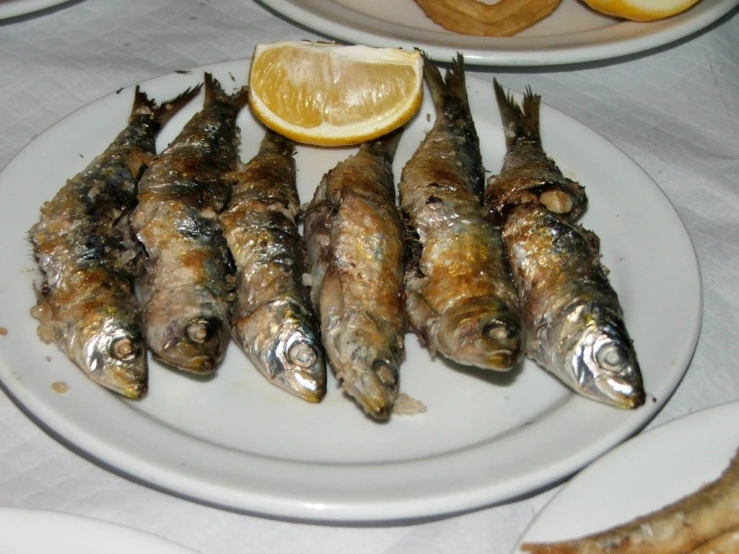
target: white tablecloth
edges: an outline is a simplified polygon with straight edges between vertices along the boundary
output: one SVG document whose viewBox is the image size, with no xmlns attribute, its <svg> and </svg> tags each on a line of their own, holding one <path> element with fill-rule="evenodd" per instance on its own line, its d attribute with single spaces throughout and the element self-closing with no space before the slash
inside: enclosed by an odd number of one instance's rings
<svg viewBox="0 0 739 554">
<path fill-rule="evenodd" d="M 700 409 L 739 398 L 739 119 L 739 17 L 728 17 L 697 36 L 647 56 L 558 70 L 488 71 L 470 66 L 470 72 L 490 81 L 495 74 L 505 85 L 521 91 L 528 84 L 550 104 L 597 131 L 625 151 L 653 177 L 678 210 L 696 247 L 702 271 L 704 298 L 703 328 L 695 355 L 680 386 L 649 427 Z M 249 0 L 85 0 L 32 16 L 0 23 L 0 167 L 4 167 L 23 146 L 63 116 L 114 90 L 177 70 L 210 63 L 249 57 L 256 43 L 282 39 L 320 38 L 291 24 Z M 44 433 L 5 395 L 0 393 L 0 506 L 48 509 L 100 518 L 157 534 L 207 554 L 258 553 L 434 553 L 508 553 L 534 516 L 556 492 L 554 488 L 526 499 L 441 520 L 406 526 L 350 527 L 291 523 L 215 509 L 159 492 L 106 471 Z M 665 334 L 673 322 L 664 321 Z"/>
</svg>

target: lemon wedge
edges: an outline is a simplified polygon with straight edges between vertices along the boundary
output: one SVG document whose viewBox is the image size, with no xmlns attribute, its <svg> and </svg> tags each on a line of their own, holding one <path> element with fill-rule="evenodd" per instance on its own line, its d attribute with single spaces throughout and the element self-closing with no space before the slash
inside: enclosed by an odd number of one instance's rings
<svg viewBox="0 0 739 554">
<path fill-rule="evenodd" d="M 685 11 L 698 2 L 700 0 L 583 0 L 589 7 L 604 14 L 618 17 L 634 21 L 647 22 L 662 19 L 676 15 Z"/>
<path fill-rule="evenodd" d="M 249 75 L 249 102 L 252 113 L 268 127 L 280 134 L 297 142 L 325 146 L 336 146 L 356 144 L 381 136 L 405 124 L 420 107 L 423 93 L 423 59 L 420 53 L 391 48 L 378 48 L 363 46 L 346 46 L 329 43 L 295 42 L 277 42 L 256 45 Z"/>
</svg>

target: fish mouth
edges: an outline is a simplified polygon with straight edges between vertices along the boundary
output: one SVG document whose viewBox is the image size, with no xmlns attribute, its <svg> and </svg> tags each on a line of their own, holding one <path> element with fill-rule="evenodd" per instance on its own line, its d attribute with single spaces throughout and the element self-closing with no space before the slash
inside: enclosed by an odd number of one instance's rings
<svg viewBox="0 0 739 554">
<path fill-rule="evenodd" d="M 444 355 L 457 362 L 495 371 L 508 371 L 520 360 L 523 354 L 521 324 L 519 318 L 505 309 L 491 310 L 489 303 L 478 301 L 471 305 L 455 307 L 446 314 L 439 333 L 440 350 Z"/>
<path fill-rule="evenodd" d="M 641 381 L 637 384 L 628 379 L 612 375 L 605 375 L 595 378 L 595 388 L 600 394 L 598 395 L 602 401 L 616 407 L 624 409 L 634 409 L 642 406 L 645 402 L 645 393 L 641 385 Z"/>
<path fill-rule="evenodd" d="M 147 373 L 144 361 L 140 366 L 134 369 L 127 367 L 109 367 L 103 370 L 90 373 L 90 377 L 93 381 L 107 389 L 133 400 L 140 399 L 148 392 Z"/>
</svg>

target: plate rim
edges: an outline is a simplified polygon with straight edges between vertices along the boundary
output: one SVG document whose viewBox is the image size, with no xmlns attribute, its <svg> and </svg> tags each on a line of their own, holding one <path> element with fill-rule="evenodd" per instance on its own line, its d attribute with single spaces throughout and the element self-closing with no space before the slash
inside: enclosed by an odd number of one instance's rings
<svg viewBox="0 0 739 554">
<path fill-rule="evenodd" d="M 9 2 L 4 2 L 0 3 L 0 21 L 32 14 L 44 10 L 81 0 L 12 0 Z"/>
</svg>

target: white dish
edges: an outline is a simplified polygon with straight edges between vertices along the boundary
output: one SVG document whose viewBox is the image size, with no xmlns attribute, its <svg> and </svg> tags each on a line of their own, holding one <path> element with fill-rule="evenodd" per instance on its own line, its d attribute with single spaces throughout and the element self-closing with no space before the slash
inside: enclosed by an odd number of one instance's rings
<svg viewBox="0 0 739 554">
<path fill-rule="evenodd" d="M 645 51 L 668 44 L 697 32 L 720 18 L 738 4 L 739 0 L 703 0 L 687 11 L 671 18 L 649 23 L 629 22 L 596 14 L 578 0 L 564 0 L 551 16 L 513 37 L 474 37 L 449 32 L 429 19 L 412 0 L 279 0 L 258 0 L 277 12 L 298 23 L 334 39 L 377 46 L 386 46 L 423 49 L 432 59 L 448 62 L 460 51 L 468 64 L 503 66 L 537 66 L 566 64 L 609 59 Z"/>
<path fill-rule="evenodd" d="M 159 537 L 123 526 L 85 517 L 48 511 L 10 508 L 2 507 L 0 511 L 0 552 L 6 553 L 41 554 L 98 554 L 102 552 L 109 554 L 130 554 L 134 552 L 144 552 L 148 554 L 196 554 L 195 551 L 183 547 Z"/>
<path fill-rule="evenodd" d="M 0 174 L 0 260 L 0 303 L 7 336 L 0 336 L 0 377 L 5 387 L 39 423 L 110 469 L 177 494 L 225 507 L 292 518 L 332 521 L 378 521 L 439 515 L 504 501 L 564 478 L 641 428 L 669 398 L 687 367 L 698 337 L 701 318 L 701 287 L 696 257 L 686 230 L 665 195 L 637 165 L 605 139 L 549 106 L 542 106 L 543 142 L 564 171 L 587 186 L 591 206 L 583 223 L 601 235 L 604 261 L 610 268 L 644 372 L 650 400 L 634 412 L 620 411 L 576 396 L 529 361 L 508 377 L 454 369 L 431 359 L 412 336 L 407 336 L 408 358 L 402 369 L 401 389 L 427 405 L 427 413 L 395 418 L 387 425 L 370 422 L 330 381 L 327 397 L 318 405 L 308 404 L 268 384 L 233 344 L 215 378 L 203 382 L 151 364 L 149 396 L 138 402 L 127 401 L 89 382 L 54 346 L 41 344 L 28 309 L 35 303 L 31 283 L 35 268 L 25 234 L 39 216 L 39 206 L 104 148 L 125 125 L 133 92 L 129 87 L 73 113 L 33 140 Z M 490 83 L 470 78 L 468 87 L 488 170 L 499 170 L 505 147 Z M 297 148 L 299 188 L 303 201 L 309 200 L 322 175 L 355 149 Z M 430 127 L 433 111 L 429 95 L 401 141 L 395 163 L 396 176 Z M 175 73 L 142 84 L 143 89 L 161 101 L 202 80 L 203 67 L 186 74 Z M 243 160 L 255 154 L 263 133 L 247 109 L 240 116 Z M 246 81 L 249 61 L 218 64 L 208 68 L 229 87 Z M 201 97 L 176 116 L 159 139 L 160 146 L 173 139 L 179 128 L 201 105 Z M 60 395 L 51 386 L 60 380 L 69 388 Z M 669 333 L 664 332 L 664 321 L 673 322 Z"/>
<path fill-rule="evenodd" d="M 25 15 L 63 4 L 71 0 L 0 0 L 0 20 Z"/>
<path fill-rule="evenodd" d="M 513 552 L 520 554 L 519 545 L 523 543 L 565 540 L 602 530 L 631 520 L 675 501 L 719 476 L 739 447 L 739 430 L 736 423 L 739 418 L 739 402 L 735 401 L 710 408 L 679 418 L 624 443 L 599 459 L 580 473 L 557 494 L 538 515 L 524 534 Z"/>
</svg>

